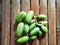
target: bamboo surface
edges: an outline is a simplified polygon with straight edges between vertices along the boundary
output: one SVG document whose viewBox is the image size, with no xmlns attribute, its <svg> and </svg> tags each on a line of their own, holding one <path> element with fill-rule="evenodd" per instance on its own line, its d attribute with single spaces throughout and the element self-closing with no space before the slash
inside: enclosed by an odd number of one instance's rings
<svg viewBox="0 0 60 45">
<path fill-rule="evenodd" d="M 2 44 L 0 45 L 10 45 L 10 0 L 2 0 Z"/>
<path fill-rule="evenodd" d="M 16 25 L 17 25 L 15 21 L 16 16 L 20 11 L 20 0 L 12 0 L 12 9 L 11 22 L 11 45 L 17 45 L 15 39 L 16 41 L 16 35 L 15 37 L 16 32 L 15 34 L 16 29 Z"/>
<path fill-rule="evenodd" d="M 20 13 L 20 10 L 24 11 L 28 13 L 28 11 L 33 10 L 34 12 L 34 16 L 38 16 L 40 14 L 45 14 L 47 16 L 46 20 L 50 22 L 47 24 L 50 25 L 45 27 L 49 28 L 49 37 L 47 33 L 44 38 L 39 40 L 36 38 L 32 43 L 28 42 L 25 44 L 23 45 L 56 45 L 56 13 L 55 0 L 17 0 L 12 0 L 12 5 L 11 3 L 12 7 L 11 8 L 13 9 L 10 9 L 10 0 L 2 0 L 2 44 L 0 45 L 19 45 L 15 43 L 17 42 L 15 41 L 16 39 L 16 34 L 15 36 L 16 32 L 15 34 L 16 30 L 17 23 L 15 21 L 16 16 L 18 13 L 19 11 Z M 58 2 L 58 18 L 60 17 L 60 4 L 59 6 L 60 2 Z M 58 19 L 58 23 L 59 25 L 60 23 L 59 20 L 60 22 L 60 19 Z M 23 3 L 21 4 L 20 5 L 20 1 Z M 58 28 L 60 27 L 60 25 L 59 26 L 58 24 Z M 60 45 L 59 41 L 58 39 L 58 42 Z M 59 31 L 58 36 L 60 33 Z M 12 13 L 10 13 L 11 10 Z M 59 28 L 58 31 L 60 30 Z M 21 7 L 22 5 L 22 9 Z M 58 0 L 58 1 L 59 1 L 60 0 Z M 10 15 L 11 15 L 11 16 L 10 17 Z M 36 18 L 35 19 L 36 21 Z M 47 19 L 48 19 L 49 20 L 47 20 Z M 11 29 L 10 30 L 10 28 L 11 28 Z"/>
<path fill-rule="evenodd" d="M 48 3 L 48 9 L 49 21 L 49 45 L 56 45 L 56 11 L 55 4 L 55 0 L 49 0 Z"/>
</svg>

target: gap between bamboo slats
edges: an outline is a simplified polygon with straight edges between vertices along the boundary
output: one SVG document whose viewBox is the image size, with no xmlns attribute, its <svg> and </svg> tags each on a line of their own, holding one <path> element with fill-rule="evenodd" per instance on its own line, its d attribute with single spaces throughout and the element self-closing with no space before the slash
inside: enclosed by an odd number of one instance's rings
<svg viewBox="0 0 60 45">
<path fill-rule="evenodd" d="M 47 0 L 40 0 L 40 14 L 43 14 L 47 16 L 47 5 Z M 40 40 L 41 45 L 48 45 L 48 34 L 46 34 L 44 38 Z M 46 22 L 47 20 L 48 16 L 46 19 Z M 47 25 L 46 27 L 48 28 Z"/>
<path fill-rule="evenodd" d="M 56 11 L 55 4 L 55 0 L 48 0 L 48 9 L 49 21 L 49 45 L 56 45 Z"/>
<path fill-rule="evenodd" d="M 16 29 L 16 25 L 17 25 L 15 21 L 16 16 L 20 11 L 20 0 L 12 0 L 12 9 L 11 22 L 11 45 L 17 45 L 15 40 L 16 40 L 15 34 L 17 33 L 15 33 Z"/>
<path fill-rule="evenodd" d="M 57 14 L 58 12 L 57 19 L 57 44 L 60 45 L 60 0 L 57 0 Z"/>
<path fill-rule="evenodd" d="M 0 45 L 10 45 L 10 0 L 2 0 L 2 44 Z"/>
</svg>

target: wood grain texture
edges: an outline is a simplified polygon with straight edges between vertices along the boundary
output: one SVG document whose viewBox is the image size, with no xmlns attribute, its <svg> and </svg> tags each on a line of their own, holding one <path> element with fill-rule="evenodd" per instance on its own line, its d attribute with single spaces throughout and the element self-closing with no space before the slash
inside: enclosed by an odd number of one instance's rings
<svg viewBox="0 0 60 45">
<path fill-rule="evenodd" d="M 57 33 L 58 37 L 58 45 L 60 45 L 60 0 L 56 0 L 58 1 L 57 6 L 58 6 L 57 11 L 58 9 L 58 16 L 57 14 L 58 18 L 58 23 L 57 26 L 58 24 L 57 29 L 58 33 L 57 31 L 58 35 Z"/>
<path fill-rule="evenodd" d="M 40 14 L 43 14 L 47 16 L 47 0 L 40 0 Z M 41 45 L 48 45 L 48 34 L 46 34 L 44 38 L 40 40 Z M 47 18 L 46 19 L 47 21 Z"/>
<path fill-rule="evenodd" d="M 17 45 L 15 41 L 16 37 L 15 37 L 16 25 L 17 25 L 15 21 L 16 16 L 20 11 L 20 0 L 12 0 L 12 11 L 11 24 L 11 45 Z"/>
<path fill-rule="evenodd" d="M 59 32 L 60 31 L 60 27 L 58 25 L 57 27 L 57 31 Z M 60 24 L 59 23 L 59 25 L 60 25 Z"/>
<path fill-rule="evenodd" d="M 58 45 L 60 45 L 60 31 L 56 32 L 58 33 Z M 59 28 L 58 30 L 60 30 Z"/>
<path fill-rule="evenodd" d="M 58 15 L 58 25 L 57 23 L 58 26 L 56 27 L 60 29 L 60 0 L 58 0 L 58 4 L 57 2 L 58 8 L 57 7 L 58 13 L 57 17 Z M 60 31 L 59 29 L 58 31 Z"/>
<path fill-rule="evenodd" d="M 40 0 L 40 14 L 43 14 L 47 15 L 47 0 Z"/>
<path fill-rule="evenodd" d="M 36 17 L 39 13 L 39 0 L 31 0 L 31 10 L 33 10 L 35 14 L 34 14 Z"/>
<path fill-rule="evenodd" d="M 30 0 L 22 0 L 22 11 L 24 11 L 28 13 L 28 12 L 30 9 Z"/>
<path fill-rule="evenodd" d="M 49 21 L 49 45 L 56 45 L 56 13 L 55 10 L 56 12 L 55 5 L 55 0 L 48 0 L 48 9 Z"/>
<path fill-rule="evenodd" d="M 10 45 L 10 0 L 2 0 L 2 44 L 0 45 Z"/>
<path fill-rule="evenodd" d="M 31 10 L 35 11 L 34 12 L 35 17 L 36 16 L 39 15 L 39 0 L 31 0 Z M 33 41 L 32 45 L 39 45 L 39 41 L 36 37 L 36 40 Z"/>
<path fill-rule="evenodd" d="M 58 0 L 58 5 L 57 3 L 58 7 L 57 10 L 58 8 L 58 26 L 60 26 L 59 23 L 60 25 L 60 18 L 59 20 L 60 16 L 60 0 Z"/>
<path fill-rule="evenodd" d="M 30 10 L 30 0 L 22 0 L 22 11 L 25 11 L 27 14 Z M 26 45 L 30 45 L 28 41 L 26 44 Z"/>
</svg>

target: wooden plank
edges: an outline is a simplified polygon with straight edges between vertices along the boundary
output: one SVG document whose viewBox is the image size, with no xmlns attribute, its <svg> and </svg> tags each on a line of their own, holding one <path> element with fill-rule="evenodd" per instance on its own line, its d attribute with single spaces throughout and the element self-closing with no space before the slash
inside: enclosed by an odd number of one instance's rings
<svg viewBox="0 0 60 45">
<path fill-rule="evenodd" d="M 57 32 L 60 32 L 60 28 L 57 28 Z"/>
<path fill-rule="evenodd" d="M 28 12 L 30 9 L 30 0 L 22 0 L 22 11 Z"/>
<path fill-rule="evenodd" d="M 60 0 L 57 0 L 57 9 L 58 15 L 57 15 L 58 17 L 57 28 L 58 33 L 57 31 L 58 35 L 57 33 L 58 36 L 58 45 L 60 45 Z"/>
<path fill-rule="evenodd" d="M 2 0 L 2 44 L 0 45 L 10 45 L 10 0 Z"/>
<path fill-rule="evenodd" d="M 39 13 L 39 0 L 31 0 L 31 10 L 33 10 L 35 14 L 34 14 L 36 17 Z"/>
<path fill-rule="evenodd" d="M 45 14 L 47 17 L 47 0 L 40 0 L 40 14 Z M 46 36 L 42 39 L 40 41 L 41 45 L 48 45 L 48 34 L 46 34 Z M 47 18 L 46 19 L 47 21 Z"/>
<path fill-rule="evenodd" d="M 49 21 L 49 45 L 56 45 L 56 14 L 55 9 L 56 11 L 55 6 L 55 0 L 48 0 L 48 9 Z"/>
<path fill-rule="evenodd" d="M 15 22 L 16 15 L 17 15 L 19 11 L 20 13 L 20 0 L 12 0 L 12 11 L 11 24 L 11 45 L 17 45 L 15 41 L 16 37 L 15 36 L 16 26 L 17 24 Z"/>
<path fill-rule="evenodd" d="M 34 14 L 36 17 L 39 13 L 39 0 L 31 0 L 31 10 L 35 11 L 34 12 Z M 36 37 L 36 40 L 33 41 L 32 45 L 39 45 L 39 41 Z"/>
<path fill-rule="evenodd" d="M 57 28 L 60 29 L 60 5 L 58 4 L 60 4 L 60 0 L 56 1 L 59 2 L 57 3 L 58 9 L 57 7 L 58 12 L 58 16 L 57 14 L 58 18 L 57 26 L 58 24 Z M 60 31 L 60 30 L 56 30 L 59 31 Z"/>
<path fill-rule="evenodd" d="M 58 45 L 60 45 L 60 31 L 56 32 L 58 33 Z M 60 30 L 59 28 L 58 30 Z"/>
<path fill-rule="evenodd" d="M 60 18 L 59 20 L 60 16 L 60 0 L 58 0 L 58 4 L 57 2 L 58 8 L 57 7 L 58 13 L 57 17 L 58 15 L 58 27 L 60 27 Z"/>
<path fill-rule="evenodd" d="M 43 14 L 47 15 L 47 0 L 40 0 L 40 14 Z"/>
<path fill-rule="evenodd" d="M 30 0 L 22 0 L 22 11 L 24 11 L 28 13 L 30 9 Z M 28 41 L 26 44 L 26 45 L 30 45 Z"/>
<path fill-rule="evenodd" d="M 57 26 L 57 30 L 59 33 L 60 29 L 60 26 Z M 60 25 L 59 23 L 58 25 Z"/>
</svg>

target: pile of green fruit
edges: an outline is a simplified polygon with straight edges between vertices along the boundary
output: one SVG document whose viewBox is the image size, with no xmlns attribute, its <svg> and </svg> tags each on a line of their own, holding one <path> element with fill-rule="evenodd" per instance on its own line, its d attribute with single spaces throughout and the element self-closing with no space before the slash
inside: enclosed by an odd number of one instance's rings
<svg viewBox="0 0 60 45">
<path fill-rule="evenodd" d="M 33 40 L 37 38 L 37 34 L 39 38 L 41 38 L 43 33 L 47 33 L 48 31 L 48 29 L 46 27 L 47 21 L 45 21 L 46 17 L 46 15 L 41 14 L 37 16 L 34 16 L 34 12 L 33 11 L 29 11 L 28 14 L 26 12 L 23 11 L 19 13 L 18 12 L 18 16 L 17 14 L 15 21 L 19 24 L 17 25 L 16 34 L 17 40 L 15 41 L 19 44 L 22 44 L 28 42 L 29 40 Z M 36 20 L 33 19 L 36 18 Z"/>
</svg>

